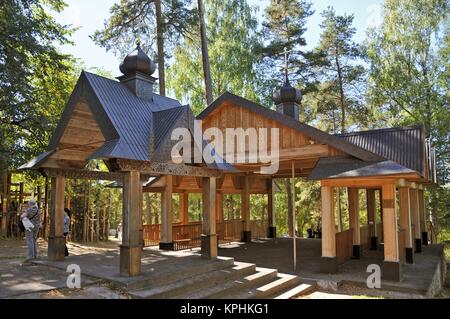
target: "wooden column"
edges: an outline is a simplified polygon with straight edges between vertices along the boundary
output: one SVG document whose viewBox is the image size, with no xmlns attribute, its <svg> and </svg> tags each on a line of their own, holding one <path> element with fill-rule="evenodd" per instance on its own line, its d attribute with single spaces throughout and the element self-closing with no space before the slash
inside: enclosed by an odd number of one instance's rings
<svg viewBox="0 0 450 319">
<path fill-rule="evenodd" d="M 201 254 L 203 258 L 212 259 L 217 258 L 218 252 L 218 244 L 216 230 L 216 178 L 212 177 L 203 178 L 202 186 L 203 206 L 202 234 L 201 243 Z"/>
<path fill-rule="evenodd" d="M 398 231 L 397 223 L 396 200 L 396 189 L 395 184 L 386 184 L 382 186 L 383 219 L 384 247 L 384 258 L 382 274 L 384 280 L 400 281 L 402 276 L 401 265 L 399 258 Z"/>
<path fill-rule="evenodd" d="M 334 202 L 334 193 L 333 187 L 323 186 L 321 188 L 322 226 L 322 255 L 320 268 L 321 272 L 330 273 L 336 273 L 338 269 L 338 265 L 336 255 L 336 227 L 335 223 Z"/>
<path fill-rule="evenodd" d="M 217 219 L 217 223 L 223 223 L 223 195 L 221 192 L 217 192 L 216 197 L 216 209 Z"/>
<path fill-rule="evenodd" d="M 276 238 L 276 232 L 275 211 L 275 181 L 271 178 L 268 182 L 268 222 L 269 226 L 268 233 L 268 238 Z"/>
<path fill-rule="evenodd" d="M 415 245 L 415 252 L 417 253 L 422 253 L 421 242 L 422 244 L 421 235 L 422 237 L 420 225 L 419 208 L 418 192 L 416 188 L 418 186 L 414 184 L 413 184 L 410 189 L 410 202 L 411 218 L 411 222 L 413 226 L 414 233 L 413 234 Z"/>
<path fill-rule="evenodd" d="M 242 218 L 244 222 L 244 230 L 242 236 L 242 241 L 245 242 L 251 242 L 250 218 L 249 201 L 249 177 L 247 174 L 243 179 L 243 186 L 241 198 L 241 208 Z"/>
<path fill-rule="evenodd" d="M 349 213 L 349 220 L 350 228 L 352 231 L 353 253 L 353 258 L 360 259 L 361 255 L 360 234 L 360 229 L 359 206 L 359 192 L 357 188 L 348 188 Z"/>
<path fill-rule="evenodd" d="M 180 198 L 180 221 L 182 225 L 186 225 L 189 223 L 188 210 L 188 193 L 181 193 L 179 194 Z"/>
<path fill-rule="evenodd" d="M 400 227 L 404 232 L 404 236 L 403 241 L 404 239 L 405 253 L 405 259 L 407 263 L 414 263 L 413 239 L 411 223 L 410 200 L 409 188 L 405 186 L 398 186 L 399 193 L 400 217 Z M 399 240 L 403 240 L 400 237 Z"/>
<path fill-rule="evenodd" d="M 378 246 L 377 227 L 376 211 L 376 207 L 375 190 L 373 189 L 367 189 L 366 191 L 367 205 L 367 212 L 368 222 L 370 230 L 370 244 L 371 242 L 370 249 L 372 250 L 376 250 Z"/>
<path fill-rule="evenodd" d="M 51 178 L 51 197 L 50 220 L 50 225 L 48 243 L 48 256 L 49 260 L 54 261 L 60 261 L 64 260 L 65 254 L 65 238 L 63 233 L 64 229 L 64 208 L 65 178 L 61 176 Z"/>
<path fill-rule="evenodd" d="M 120 272 L 121 276 L 136 276 L 140 274 L 141 270 L 141 252 L 143 244 L 142 239 L 142 203 L 143 199 L 142 194 L 142 188 L 139 171 L 130 171 L 124 173 L 123 192 L 123 199 L 122 222 L 123 228 L 122 239 L 122 243 L 120 247 Z"/>
<path fill-rule="evenodd" d="M 424 190 L 422 185 L 419 185 L 418 192 L 418 201 L 419 209 L 420 223 L 422 234 L 422 245 L 428 245 L 428 234 L 426 224 L 426 214 L 425 207 Z"/>
<path fill-rule="evenodd" d="M 174 250 L 173 235 L 173 206 L 172 202 L 173 184 L 173 176 L 168 175 L 164 178 L 166 178 L 166 185 L 164 190 L 161 195 L 161 233 L 161 241 L 159 247 L 163 250 Z"/>
</svg>

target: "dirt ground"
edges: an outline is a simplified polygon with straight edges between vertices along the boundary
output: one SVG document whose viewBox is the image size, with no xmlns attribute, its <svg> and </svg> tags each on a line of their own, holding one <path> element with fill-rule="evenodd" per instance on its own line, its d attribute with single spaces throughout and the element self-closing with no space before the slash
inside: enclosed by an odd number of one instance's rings
<svg viewBox="0 0 450 319">
<path fill-rule="evenodd" d="M 129 297 L 126 292 L 112 287 L 106 282 L 82 275 L 82 289 L 68 289 L 65 281 L 68 274 L 62 270 L 52 269 L 42 265 L 34 265 L 22 264 L 26 257 L 26 245 L 24 240 L 0 240 L 0 298 L 25 299 L 128 299 Z M 344 283 L 337 291 L 329 291 L 317 290 L 307 295 L 298 297 L 298 299 L 350 299 L 373 298 L 392 298 L 396 299 L 415 298 L 424 298 L 423 296 L 405 293 L 369 289 Z M 115 241 L 111 241 L 86 245 L 70 243 L 68 245 L 70 254 L 75 255 L 90 253 L 104 253 L 118 248 L 119 242 Z M 437 298 L 450 298 L 450 277 L 448 274 L 446 287 Z M 47 242 L 39 238 L 38 244 L 41 257 L 46 257 Z"/>
</svg>

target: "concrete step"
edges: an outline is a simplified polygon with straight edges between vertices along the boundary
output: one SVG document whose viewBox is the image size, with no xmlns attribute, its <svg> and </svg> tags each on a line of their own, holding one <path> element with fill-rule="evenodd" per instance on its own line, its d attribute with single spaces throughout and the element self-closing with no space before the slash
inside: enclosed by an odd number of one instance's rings
<svg viewBox="0 0 450 319">
<path fill-rule="evenodd" d="M 211 261 L 206 261 L 199 257 L 198 260 L 187 262 L 180 258 L 180 261 L 171 264 L 165 269 L 156 273 L 146 273 L 134 278 L 134 280 L 124 284 L 124 288 L 130 291 L 138 290 L 166 285 L 202 274 L 217 270 L 225 269 L 233 267 L 235 259 L 227 257 L 219 257 L 215 260 Z"/>
<path fill-rule="evenodd" d="M 277 276 L 277 270 L 273 269 L 263 268 L 256 267 L 256 273 L 249 275 L 250 276 L 241 277 L 233 281 L 225 282 L 219 285 L 211 286 L 197 291 L 193 293 L 188 296 L 177 296 L 178 298 L 201 299 L 225 299 L 242 291 L 247 291 L 266 284 L 274 280 Z"/>
<path fill-rule="evenodd" d="M 280 295 L 274 296 L 274 299 L 291 299 L 298 296 L 312 293 L 315 289 L 315 285 L 305 284 L 301 284 L 289 290 L 284 292 Z"/>
<path fill-rule="evenodd" d="M 135 298 L 155 299 L 170 298 L 182 294 L 186 296 L 192 292 L 205 288 L 222 284 L 222 283 L 235 280 L 242 277 L 255 273 L 257 267 L 253 264 L 239 262 L 235 262 L 233 266 L 229 268 L 216 270 L 184 279 L 165 285 L 159 286 L 152 288 L 130 291 L 129 294 Z"/>
<path fill-rule="evenodd" d="M 229 296 L 230 298 L 237 299 L 258 299 L 269 298 L 276 295 L 286 291 L 300 284 L 300 280 L 297 276 L 293 275 L 285 274 L 279 274 L 276 278 L 270 282 L 262 286 L 256 287 L 250 290 L 233 295 Z"/>
</svg>

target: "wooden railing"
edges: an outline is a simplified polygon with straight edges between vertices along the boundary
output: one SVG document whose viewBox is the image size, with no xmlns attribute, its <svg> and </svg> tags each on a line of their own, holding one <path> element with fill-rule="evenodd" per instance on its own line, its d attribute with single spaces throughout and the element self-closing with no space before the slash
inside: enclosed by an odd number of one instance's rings
<svg viewBox="0 0 450 319">
<path fill-rule="evenodd" d="M 360 228 L 360 243 L 362 250 L 369 250 L 370 248 L 371 243 L 370 240 L 370 225 L 366 225 L 361 227 Z"/>
<path fill-rule="evenodd" d="M 161 224 L 153 224 L 149 225 L 143 225 L 143 236 L 144 246 L 146 247 L 159 245 L 161 237 Z"/>
<path fill-rule="evenodd" d="M 173 228 L 174 249 L 175 251 L 193 248 L 201 246 L 202 224 L 200 223 L 193 223 L 186 225 L 174 225 Z"/>
<path fill-rule="evenodd" d="M 353 251 L 352 234 L 352 230 L 350 229 L 345 231 L 337 233 L 335 238 L 336 242 L 336 255 L 338 263 L 341 264 L 345 262 L 351 258 L 352 256 Z"/>
<path fill-rule="evenodd" d="M 267 238 L 268 232 L 268 222 L 265 220 L 251 220 L 250 223 L 250 230 L 252 235 L 252 239 L 254 239 Z"/>
<path fill-rule="evenodd" d="M 216 230 L 218 237 L 219 244 L 220 243 L 228 243 L 234 241 L 240 241 L 243 229 L 243 221 L 239 219 L 235 220 L 226 220 L 221 223 L 217 223 L 217 227 Z"/>
</svg>

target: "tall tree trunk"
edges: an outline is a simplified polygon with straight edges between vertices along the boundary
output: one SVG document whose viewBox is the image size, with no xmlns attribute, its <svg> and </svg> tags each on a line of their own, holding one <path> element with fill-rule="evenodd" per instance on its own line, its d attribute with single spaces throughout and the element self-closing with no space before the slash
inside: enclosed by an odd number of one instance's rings
<svg viewBox="0 0 450 319">
<path fill-rule="evenodd" d="M 164 40 L 164 22 L 162 16 L 161 4 L 161 0 L 155 0 L 156 23 L 157 35 L 157 45 L 158 65 L 159 87 L 159 91 L 161 96 L 166 96 L 165 83 L 165 63 Z"/>
<path fill-rule="evenodd" d="M 340 94 L 340 98 L 341 118 L 341 133 L 345 133 L 346 129 L 345 126 L 346 118 L 345 103 L 345 99 L 343 85 L 343 80 L 342 71 L 339 60 L 339 52 L 338 48 L 336 48 L 335 53 L 335 59 L 338 76 L 339 90 Z"/>
<path fill-rule="evenodd" d="M 207 105 L 209 105 L 213 102 L 212 87 L 209 57 L 207 43 L 206 29 L 204 15 L 204 8 L 202 0 L 198 0 L 198 7 L 200 26 L 201 42 L 202 58 L 203 68 L 205 87 L 205 94 Z"/>
<path fill-rule="evenodd" d="M 291 186 L 291 182 L 289 178 L 287 178 L 286 181 L 287 198 L 288 204 L 287 202 L 288 226 L 288 232 L 291 237 L 293 236 L 293 212 L 292 197 Z"/>
</svg>

